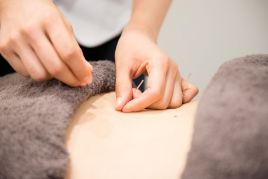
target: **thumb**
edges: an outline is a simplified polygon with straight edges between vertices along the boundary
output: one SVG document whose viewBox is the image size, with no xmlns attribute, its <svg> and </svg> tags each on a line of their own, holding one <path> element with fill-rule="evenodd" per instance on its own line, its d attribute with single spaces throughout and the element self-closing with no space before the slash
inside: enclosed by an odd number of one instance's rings
<svg viewBox="0 0 268 179">
<path fill-rule="evenodd" d="M 130 70 L 128 70 L 125 68 L 126 69 L 121 69 L 117 70 L 116 79 L 116 105 L 115 109 L 119 111 L 121 111 L 125 105 L 129 102 L 132 96 L 132 79 L 130 76 Z"/>
</svg>

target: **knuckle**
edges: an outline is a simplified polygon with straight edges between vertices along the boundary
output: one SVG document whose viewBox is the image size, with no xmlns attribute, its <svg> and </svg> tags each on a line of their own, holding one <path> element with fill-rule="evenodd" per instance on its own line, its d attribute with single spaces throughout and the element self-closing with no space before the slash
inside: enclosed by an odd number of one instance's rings
<svg viewBox="0 0 268 179">
<path fill-rule="evenodd" d="M 69 61 L 73 60 L 73 59 L 76 55 L 80 53 L 78 49 L 79 48 L 77 48 L 70 46 L 68 47 L 67 47 L 64 54 L 63 55 L 63 59 L 65 62 L 69 62 Z"/>
<path fill-rule="evenodd" d="M 22 34 L 29 35 L 31 35 L 34 31 L 35 30 L 34 27 L 33 23 L 28 23 L 24 24 L 23 26 L 21 26 L 20 30 Z"/>
<path fill-rule="evenodd" d="M 56 18 L 54 18 L 58 16 L 54 13 L 52 12 L 47 12 L 43 15 L 42 22 L 46 25 L 50 25 L 54 24 Z"/>
<path fill-rule="evenodd" d="M 12 45 L 13 43 L 13 45 L 18 43 L 20 36 L 17 34 L 12 34 L 11 36 L 10 34 L 9 41 Z"/>
<path fill-rule="evenodd" d="M 62 70 L 62 69 L 63 68 L 58 65 L 52 65 L 52 68 L 50 70 L 50 74 L 55 77 L 57 77 L 61 74 Z"/>
<path fill-rule="evenodd" d="M 162 68 L 167 69 L 170 63 L 169 60 L 170 60 L 168 56 L 166 55 L 162 55 L 158 58 L 160 59 L 159 62 Z"/>
<path fill-rule="evenodd" d="M 34 42 L 38 41 L 37 40 L 34 35 L 36 31 L 36 29 L 34 25 L 35 24 L 30 23 L 23 25 L 21 28 L 21 34 L 22 34 L 26 36 L 31 40 Z"/>
<path fill-rule="evenodd" d="M 0 53 L 3 54 L 7 54 L 9 50 L 7 43 L 1 43 L 0 46 Z"/>
</svg>

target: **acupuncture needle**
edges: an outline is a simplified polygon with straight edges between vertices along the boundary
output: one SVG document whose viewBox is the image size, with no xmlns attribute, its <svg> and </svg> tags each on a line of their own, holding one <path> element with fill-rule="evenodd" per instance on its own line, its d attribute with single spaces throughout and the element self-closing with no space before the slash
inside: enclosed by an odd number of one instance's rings
<svg viewBox="0 0 268 179">
<path fill-rule="evenodd" d="M 185 92 L 185 90 L 187 87 L 187 85 L 189 81 L 189 79 L 191 75 L 191 73 L 190 73 L 187 80 L 185 85 L 184 86 L 183 92 L 184 90 Z"/>
<path fill-rule="evenodd" d="M 141 86 L 144 81 L 143 79 L 135 90 L 134 89 L 133 95 L 133 97 L 136 91 L 137 90 L 138 90 L 140 86 Z"/>
</svg>

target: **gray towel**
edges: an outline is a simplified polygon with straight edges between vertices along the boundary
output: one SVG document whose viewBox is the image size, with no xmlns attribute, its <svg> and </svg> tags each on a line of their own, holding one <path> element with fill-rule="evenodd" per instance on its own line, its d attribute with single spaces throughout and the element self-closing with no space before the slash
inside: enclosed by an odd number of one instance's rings
<svg viewBox="0 0 268 179">
<path fill-rule="evenodd" d="M 24 78 L 17 74 L 13 74 L 0 78 L 0 179 L 58 179 L 63 178 L 68 166 L 68 154 L 63 142 L 65 138 L 65 132 L 72 115 L 77 107 L 83 102 L 95 94 L 112 91 L 115 89 L 115 67 L 114 63 L 107 61 L 90 62 L 94 68 L 93 75 L 93 83 L 84 87 L 72 88 L 55 79 L 47 82 L 36 82 L 29 78 Z"/>
<path fill-rule="evenodd" d="M 229 61 L 222 65 L 206 89 L 200 101 L 195 118 L 194 132 L 192 146 L 188 156 L 186 167 L 181 179 L 268 179 L 268 55 L 253 55 L 236 59 Z"/>
</svg>

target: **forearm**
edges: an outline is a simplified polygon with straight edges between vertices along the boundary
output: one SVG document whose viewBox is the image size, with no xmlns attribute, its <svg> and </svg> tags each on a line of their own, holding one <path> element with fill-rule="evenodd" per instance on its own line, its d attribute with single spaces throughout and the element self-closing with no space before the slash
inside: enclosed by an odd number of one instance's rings
<svg viewBox="0 0 268 179">
<path fill-rule="evenodd" d="M 167 11 L 169 7 L 172 0 L 134 0 L 133 5 L 132 15 L 131 19 L 125 29 L 123 33 L 125 33 L 131 30 L 137 30 L 143 32 L 141 33 L 146 33 L 150 38 L 156 42 L 158 34 Z"/>
</svg>

